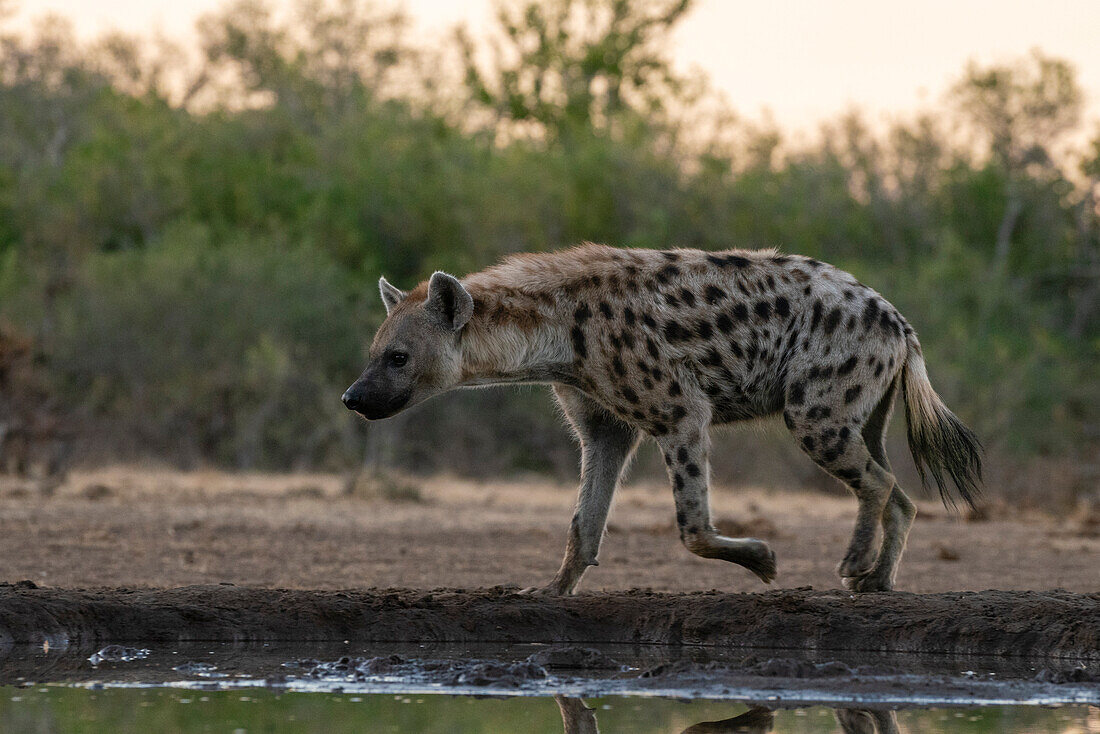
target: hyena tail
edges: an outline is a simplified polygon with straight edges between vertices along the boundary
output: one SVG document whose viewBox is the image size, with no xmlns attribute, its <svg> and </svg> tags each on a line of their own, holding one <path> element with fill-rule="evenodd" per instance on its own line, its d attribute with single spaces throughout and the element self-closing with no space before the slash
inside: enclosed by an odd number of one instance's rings
<svg viewBox="0 0 1100 734">
<path fill-rule="evenodd" d="M 982 479 L 982 446 L 978 438 L 943 402 L 933 389 L 929 380 L 920 345 L 914 333 L 910 333 L 907 338 L 908 354 L 903 368 L 902 385 L 905 404 L 909 447 L 923 483 L 927 486 L 927 473 L 934 480 L 945 506 L 955 507 L 945 475 L 949 476 L 961 498 L 973 509 Z"/>
</svg>

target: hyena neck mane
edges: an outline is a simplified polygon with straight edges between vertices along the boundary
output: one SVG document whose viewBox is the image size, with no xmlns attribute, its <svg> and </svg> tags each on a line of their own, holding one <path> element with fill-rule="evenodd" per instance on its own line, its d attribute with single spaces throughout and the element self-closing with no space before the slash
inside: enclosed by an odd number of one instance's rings
<svg viewBox="0 0 1100 734">
<path fill-rule="evenodd" d="M 617 249 L 603 246 L 588 245 L 561 252 L 512 256 L 494 267 L 471 275 L 462 281 L 474 300 L 474 312 L 461 337 L 463 387 L 508 383 L 560 383 L 577 386 L 579 382 L 570 331 L 576 310 L 585 308 L 598 286 L 599 273 L 616 267 Z"/>
</svg>

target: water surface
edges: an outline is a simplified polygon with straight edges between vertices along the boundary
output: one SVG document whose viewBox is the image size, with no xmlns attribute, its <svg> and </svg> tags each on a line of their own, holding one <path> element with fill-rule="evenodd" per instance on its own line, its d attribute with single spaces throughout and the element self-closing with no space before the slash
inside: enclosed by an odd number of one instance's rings
<svg viewBox="0 0 1100 734">
<path fill-rule="evenodd" d="M 1056 732 L 1060 734 L 1100 732 L 1100 708 L 1080 706 L 1046 708 L 1017 706 L 863 711 L 814 707 L 777 710 L 768 725 L 769 714 L 741 703 L 701 700 L 688 702 L 659 698 L 606 697 L 584 700 L 591 712 L 584 712 L 578 699 L 566 699 L 561 707 L 555 699 L 533 697 L 498 699 L 443 695 L 354 695 L 326 693 L 277 692 L 268 689 L 207 691 L 121 688 L 96 689 L 52 685 L 0 688 L 0 732 L 83 732 L 90 734 L 121 732 L 270 732 L 339 734 L 345 732 L 423 732 L 427 734 L 473 734 L 517 731 L 526 734 L 559 734 L 566 730 L 562 710 L 578 712 L 589 721 L 572 721 L 569 731 L 590 732 L 593 719 L 601 732 L 772 732 L 802 734 L 853 731 L 901 732 L 992 733 Z"/>
</svg>

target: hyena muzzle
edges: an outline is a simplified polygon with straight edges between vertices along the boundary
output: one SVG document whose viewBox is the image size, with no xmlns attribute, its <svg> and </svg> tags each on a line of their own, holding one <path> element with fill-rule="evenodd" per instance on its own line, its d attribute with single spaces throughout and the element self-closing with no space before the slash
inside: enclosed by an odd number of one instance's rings
<svg viewBox="0 0 1100 734">
<path fill-rule="evenodd" d="M 708 498 L 709 426 L 780 415 L 803 451 L 823 469 L 844 483 L 859 501 L 854 532 L 837 570 L 847 588 L 858 591 L 891 590 L 916 509 L 891 473 L 883 439 L 898 390 L 906 407 L 909 444 L 923 480 L 929 474 L 947 505 L 952 505 L 951 487 L 972 507 L 981 479 L 980 443 L 931 389 L 916 332 L 889 302 L 847 273 L 814 259 L 765 251 L 628 250 L 588 244 L 558 253 L 519 255 L 461 281 L 440 271 L 408 293 L 380 280 L 387 316 L 371 343 L 367 368 L 342 397 L 347 407 L 370 419 L 382 419 L 449 389 L 509 383 L 549 383 L 581 444 L 581 484 L 562 566 L 544 593 L 571 594 L 588 566 L 595 565 L 611 501 L 624 469 L 644 433 L 654 438 L 663 454 L 672 484 L 681 541 L 694 554 L 738 563 L 769 583 L 776 575 L 775 553 L 761 539 L 724 537 L 711 524 Z"/>
</svg>

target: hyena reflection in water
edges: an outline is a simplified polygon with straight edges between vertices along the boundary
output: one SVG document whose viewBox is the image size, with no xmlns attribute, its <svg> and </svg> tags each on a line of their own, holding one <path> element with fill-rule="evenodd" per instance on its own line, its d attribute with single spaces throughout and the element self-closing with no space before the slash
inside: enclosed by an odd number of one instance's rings
<svg viewBox="0 0 1100 734">
<path fill-rule="evenodd" d="M 769 709 L 753 707 L 742 714 L 722 720 L 701 722 L 685 729 L 681 734 L 765 734 L 773 730 L 774 713 Z M 896 713 L 892 710 L 835 709 L 834 714 L 844 734 L 899 734 Z M 582 699 L 562 696 L 554 696 L 562 716 L 564 734 L 600 734 L 594 709 L 588 707 Z"/>
<path fill-rule="evenodd" d="M 722 537 L 711 524 L 708 497 L 709 426 L 780 415 L 803 451 L 822 468 L 843 482 L 859 500 L 855 530 L 837 570 L 847 587 L 856 591 L 890 591 L 916 508 L 897 484 L 885 452 L 884 435 L 897 391 L 904 395 L 910 448 L 922 475 L 929 473 L 948 504 L 950 485 L 971 505 L 980 479 L 980 443 L 931 389 L 916 332 L 889 302 L 847 273 L 814 259 L 765 251 L 627 250 L 589 244 L 559 253 L 519 255 L 461 281 L 440 271 L 408 293 L 379 281 L 388 316 L 372 340 L 367 368 L 342 397 L 346 406 L 368 419 L 382 419 L 453 388 L 512 383 L 549 383 L 582 445 L 582 482 L 561 568 L 543 593 L 572 594 L 586 568 L 595 564 L 611 501 L 623 469 L 644 433 L 653 437 L 661 448 L 671 478 L 681 539 L 692 554 L 739 563 L 767 583 L 776 577 L 775 554 L 763 540 Z"/>
</svg>

